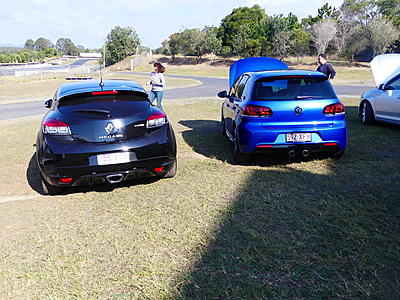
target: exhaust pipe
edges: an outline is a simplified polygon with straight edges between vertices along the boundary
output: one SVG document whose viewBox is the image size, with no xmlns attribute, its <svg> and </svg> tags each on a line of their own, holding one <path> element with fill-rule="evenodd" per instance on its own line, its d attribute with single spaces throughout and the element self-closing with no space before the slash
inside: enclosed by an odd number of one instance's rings
<svg viewBox="0 0 400 300">
<path fill-rule="evenodd" d="M 294 150 L 290 150 L 288 154 L 290 158 L 291 158 L 295 157 L 296 153 Z"/>
<path fill-rule="evenodd" d="M 119 183 L 123 180 L 123 174 L 112 174 L 114 175 L 110 175 L 106 176 L 107 181 L 112 184 Z"/>
<path fill-rule="evenodd" d="M 304 157 L 308 157 L 310 153 L 309 152 L 309 151 L 305 149 L 305 150 L 302 151 L 303 158 Z"/>
</svg>

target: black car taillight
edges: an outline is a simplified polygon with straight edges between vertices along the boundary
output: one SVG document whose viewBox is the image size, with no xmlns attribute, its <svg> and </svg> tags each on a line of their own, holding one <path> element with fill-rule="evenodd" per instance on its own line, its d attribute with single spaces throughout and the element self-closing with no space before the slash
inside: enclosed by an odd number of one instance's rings
<svg viewBox="0 0 400 300">
<path fill-rule="evenodd" d="M 166 116 L 164 113 L 160 112 L 156 112 L 149 117 L 147 118 L 146 127 L 147 128 L 149 129 L 152 128 L 160 127 L 166 124 Z"/>
<path fill-rule="evenodd" d="M 247 105 L 242 113 L 242 115 L 253 116 L 263 116 L 268 117 L 272 115 L 272 109 L 268 107 L 256 105 Z"/>
<path fill-rule="evenodd" d="M 59 120 L 53 119 L 49 119 L 44 121 L 43 126 L 43 133 L 51 135 L 71 135 L 71 133 L 70 126 L 64 122 Z"/>
<path fill-rule="evenodd" d="M 323 112 L 325 114 L 329 114 L 333 115 L 338 114 L 342 114 L 345 112 L 345 108 L 343 104 L 339 102 L 336 103 L 332 104 L 331 104 L 324 107 Z"/>
</svg>

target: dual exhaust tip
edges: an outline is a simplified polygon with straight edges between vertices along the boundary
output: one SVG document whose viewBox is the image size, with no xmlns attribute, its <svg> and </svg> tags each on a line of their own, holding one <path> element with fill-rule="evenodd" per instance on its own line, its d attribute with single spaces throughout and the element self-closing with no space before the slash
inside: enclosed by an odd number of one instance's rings
<svg viewBox="0 0 400 300">
<path fill-rule="evenodd" d="M 306 149 L 305 149 L 300 152 L 303 157 L 305 158 L 309 156 L 310 154 L 310 152 Z M 290 150 L 288 154 L 290 158 L 294 158 L 297 154 L 298 153 L 294 150 Z"/>
</svg>

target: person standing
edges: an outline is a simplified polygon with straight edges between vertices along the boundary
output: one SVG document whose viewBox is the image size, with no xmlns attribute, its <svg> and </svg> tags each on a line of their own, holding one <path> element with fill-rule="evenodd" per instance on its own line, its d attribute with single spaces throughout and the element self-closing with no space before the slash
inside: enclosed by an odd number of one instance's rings
<svg viewBox="0 0 400 300">
<path fill-rule="evenodd" d="M 163 74 L 165 71 L 165 67 L 159 63 L 154 63 L 153 68 L 154 66 L 154 72 L 151 73 L 150 83 L 149 83 L 151 86 L 151 90 L 149 96 L 150 101 L 152 104 L 156 98 L 157 100 L 157 107 L 161 109 L 162 111 L 162 106 L 163 90 L 166 84 L 166 82 Z"/>
<path fill-rule="evenodd" d="M 318 59 L 319 67 L 318 65 L 317 71 L 318 71 L 327 75 L 328 79 L 334 79 L 336 73 L 333 67 L 327 61 L 326 55 L 322 53 L 318 55 Z"/>
</svg>

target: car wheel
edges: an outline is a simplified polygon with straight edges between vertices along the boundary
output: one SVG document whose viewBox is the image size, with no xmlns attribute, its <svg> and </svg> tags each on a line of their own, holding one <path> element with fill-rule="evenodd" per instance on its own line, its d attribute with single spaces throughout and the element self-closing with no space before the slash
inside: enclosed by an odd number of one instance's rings
<svg viewBox="0 0 400 300">
<path fill-rule="evenodd" d="M 171 178 L 175 176 L 177 171 L 177 162 L 176 159 L 172 164 L 172 168 L 162 177 L 164 178 Z"/>
<path fill-rule="evenodd" d="M 221 132 L 223 136 L 226 136 L 226 128 L 225 121 L 223 115 L 221 115 Z"/>
<path fill-rule="evenodd" d="M 235 127 L 235 138 L 233 142 L 233 149 L 234 159 L 235 163 L 240 164 L 244 164 L 249 162 L 250 160 L 250 155 L 248 154 L 246 154 L 240 151 L 239 144 L 239 135 L 237 130 Z"/>
<path fill-rule="evenodd" d="M 368 101 L 364 101 L 362 105 L 362 123 L 365 125 L 372 124 L 374 121 L 374 115 L 373 110 L 370 103 Z"/>
<path fill-rule="evenodd" d="M 49 184 L 40 173 L 41 185 L 42 191 L 44 195 L 54 195 L 61 194 L 62 190 L 62 188 L 55 186 Z"/>
</svg>

